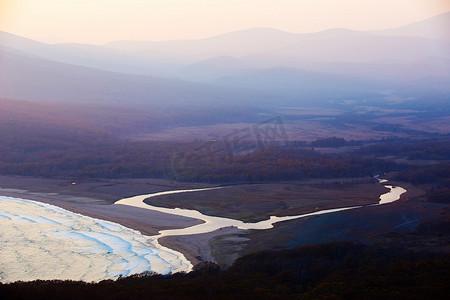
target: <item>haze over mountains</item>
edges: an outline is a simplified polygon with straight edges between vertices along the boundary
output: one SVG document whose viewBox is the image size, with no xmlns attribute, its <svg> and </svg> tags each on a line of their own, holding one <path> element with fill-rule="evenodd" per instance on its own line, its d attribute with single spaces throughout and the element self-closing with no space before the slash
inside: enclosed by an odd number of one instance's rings
<svg viewBox="0 0 450 300">
<path fill-rule="evenodd" d="M 130 104 L 171 107 L 176 106 L 214 105 L 236 103 L 248 105 L 318 105 L 322 105 L 347 100 L 379 101 L 388 98 L 422 100 L 421 96 L 430 95 L 439 99 L 447 99 L 450 89 L 450 12 L 435 17 L 398 28 L 366 32 L 361 32 L 344 29 L 334 29 L 308 34 L 295 34 L 269 28 L 258 28 L 234 32 L 205 39 L 155 42 L 117 41 L 100 46 L 77 44 L 59 44 L 51 45 L 27 39 L 4 32 L 0 32 L 0 97 L 22 100 Z"/>
</svg>

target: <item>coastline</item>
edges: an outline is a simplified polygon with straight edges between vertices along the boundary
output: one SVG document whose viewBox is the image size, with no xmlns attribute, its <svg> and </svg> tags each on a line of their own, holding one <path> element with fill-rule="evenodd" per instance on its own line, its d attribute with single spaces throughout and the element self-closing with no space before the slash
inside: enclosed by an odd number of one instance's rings
<svg viewBox="0 0 450 300">
<path fill-rule="evenodd" d="M 94 203 L 102 201 L 101 200 L 92 198 L 73 198 L 67 197 L 71 200 L 64 200 L 65 196 L 53 193 L 36 193 L 25 190 L 0 188 L 0 195 L 9 197 L 26 199 L 54 205 L 75 213 L 94 218 L 113 222 L 138 231 L 147 236 L 152 236 L 157 235 L 160 230 L 171 229 L 180 229 L 203 223 L 203 221 L 195 219 L 163 213 L 151 210 L 136 208 L 124 205 L 117 204 L 113 205 L 80 203 L 81 200 Z M 236 233 L 245 231 L 234 228 L 224 228 L 210 233 L 185 236 L 162 237 L 159 241 L 160 245 L 181 253 L 194 265 L 204 261 L 215 261 L 211 254 L 211 247 L 208 242 L 215 237 L 220 235 Z M 78 203 L 73 201 L 78 199 Z"/>
<path fill-rule="evenodd" d="M 75 185 L 69 180 L 32 178 L 28 177 L 14 177 L 0 176 L 0 195 L 9 197 L 20 198 L 51 204 L 75 213 L 94 218 L 113 222 L 138 231 L 147 236 L 157 235 L 160 230 L 171 229 L 179 229 L 203 223 L 201 220 L 180 216 L 172 215 L 150 210 L 146 210 L 113 203 L 123 197 L 132 196 L 133 191 L 148 193 L 180 188 L 191 188 L 209 186 L 205 184 L 194 184 L 190 185 L 170 182 L 165 180 L 103 180 L 83 182 Z M 213 259 L 210 255 L 211 249 L 204 236 L 190 236 L 188 242 L 172 241 L 163 241 L 161 245 L 181 253 L 194 265 L 202 261 Z M 222 233 L 208 235 L 209 239 Z M 20 189 L 21 185 L 28 189 Z"/>
</svg>

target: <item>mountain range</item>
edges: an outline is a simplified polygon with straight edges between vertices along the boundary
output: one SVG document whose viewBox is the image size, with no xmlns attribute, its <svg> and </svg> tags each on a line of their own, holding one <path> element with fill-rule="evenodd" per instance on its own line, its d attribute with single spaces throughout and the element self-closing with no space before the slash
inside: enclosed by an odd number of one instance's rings
<svg viewBox="0 0 450 300">
<path fill-rule="evenodd" d="M 0 97 L 26 100 L 110 103 L 131 103 L 154 106 L 162 105 L 171 106 L 207 105 L 225 103 L 267 104 L 264 99 L 278 98 L 278 103 L 301 105 L 309 101 L 320 103 L 340 99 L 368 98 L 393 93 L 397 96 L 404 97 L 414 91 L 422 95 L 429 93 L 443 95 L 450 94 L 450 12 L 429 19 L 397 28 L 364 32 L 345 29 L 332 29 L 316 33 L 302 34 L 290 33 L 270 28 L 257 28 L 239 31 L 198 40 L 154 41 L 116 41 L 101 45 L 73 44 L 47 44 L 0 31 Z"/>
</svg>

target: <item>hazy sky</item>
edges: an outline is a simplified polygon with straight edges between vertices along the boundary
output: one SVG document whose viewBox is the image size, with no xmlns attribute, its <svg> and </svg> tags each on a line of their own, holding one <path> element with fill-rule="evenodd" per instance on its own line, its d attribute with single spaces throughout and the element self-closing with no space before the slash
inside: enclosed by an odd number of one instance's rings
<svg viewBox="0 0 450 300">
<path fill-rule="evenodd" d="M 99 44 L 114 40 L 160 40 L 201 38 L 237 30 L 258 27 L 270 27 L 297 33 L 314 32 L 336 27 L 360 30 L 381 29 L 399 26 L 430 17 L 450 10 L 450 0 L 0 0 L 0 30 L 47 42 L 77 42 Z"/>
</svg>

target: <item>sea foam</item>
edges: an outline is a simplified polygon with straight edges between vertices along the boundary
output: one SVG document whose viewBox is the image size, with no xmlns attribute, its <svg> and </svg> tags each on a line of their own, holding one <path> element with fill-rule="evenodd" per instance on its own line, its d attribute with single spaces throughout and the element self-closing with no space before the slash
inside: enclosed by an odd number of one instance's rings
<svg viewBox="0 0 450 300">
<path fill-rule="evenodd" d="M 115 223 L 96 219 L 74 213 L 52 205 L 29 200 L 0 196 L 0 282 L 28 281 L 37 279 L 50 280 L 54 279 L 67 280 L 99 281 L 105 279 L 113 279 L 123 276 L 149 271 L 164 274 L 172 272 L 189 271 L 192 266 L 181 253 L 160 246 L 152 237 L 144 236 L 139 232 Z"/>
</svg>

